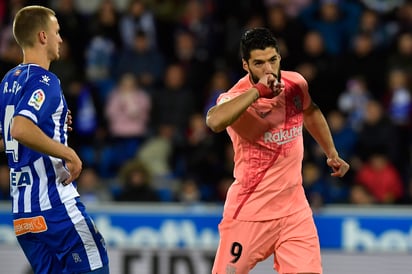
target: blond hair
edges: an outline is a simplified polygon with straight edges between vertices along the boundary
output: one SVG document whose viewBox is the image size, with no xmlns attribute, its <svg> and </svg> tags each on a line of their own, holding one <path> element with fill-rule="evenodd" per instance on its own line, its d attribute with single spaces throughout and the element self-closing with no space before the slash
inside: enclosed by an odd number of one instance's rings
<svg viewBox="0 0 412 274">
<path fill-rule="evenodd" d="M 27 6 L 21 9 L 17 12 L 13 22 L 13 34 L 16 41 L 20 47 L 24 48 L 29 47 L 33 47 L 36 40 L 36 36 L 38 32 L 44 30 L 48 30 L 50 19 L 51 16 L 55 16 L 55 12 L 53 10 L 46 7 L 35 5 Z"/>
</svg>

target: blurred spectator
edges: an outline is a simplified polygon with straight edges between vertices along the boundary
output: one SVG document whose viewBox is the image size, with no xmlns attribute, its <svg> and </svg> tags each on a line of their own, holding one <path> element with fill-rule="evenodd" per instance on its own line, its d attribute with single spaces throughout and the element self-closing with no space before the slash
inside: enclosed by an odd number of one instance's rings
<svg viewBox="0 0 412 274">
<path fill-rule="evenodd" d="M 111 74 L 111 69 L 114 62 L 114 58 L 116 50 L 114 43 L 109 39 L 105 37 L 100 35 L 95 35 L 91 40 L 87 47 L 85 55 L 86 55 L 86 63 L 85 67 L 87 80 L 95 85 L 99 88 L 99 95 L 100 101 L 105 102 L 108 94 L 110 90 L 114 86 L 114 82 L 113 78 Z"/>
<path fill-rule="evenodd" d="M 386 72 L 392 69 L 401 69 L 405 71 L 408 75 L 412 75 L 412 32 L 406 32 L 398 35 L 396 41 L 395 49 L 388 54 L 387 61 L 387 69 L 389 70 L 383 72 Z"/>
<path fill-rule="evenodd" d="M 174 50 L 172 55 L 167 64 L 174 66 L 177 63 L 183 71 L 184 76 L 184 85 L 197 96 L 193 98 L 194 106 L 197 108 L 201 107 L 203 102 L 203 96 L 198 96 L 198 94 L 204 94 L 207 84 L 207 82 L 212 74 L 212 63 L 199 53 L 197 46 L 197 41 L 193 33 L 186 30 L 180 30 L 175 33 L 174 40 Z"/>
<path fill-rule="evenodd" d="M 355 146 L 357 139 L 357 134 L 349 125 L 346 118 L 343 113 L 337 110 L 335 110 L 328 113 L 326 117 L 336 148 L 339 153 L 340 157 L 350 160 L 354 156 L 355 152 Z"/>
<path fill-rule="evenodd" d="M 148 93 L 138 85 L 139 83 L 134 75 L 130 73 L 122 75 L 115 89 L 112 90 L 106 103 L 105 114 L 108 123 L 110 135 L 115 138 L 123 138 L 144 139 L 148 133 L 148 123 L 150 118 L 149 116 L 151 109 L 151 99 Z"/>
<path fill-rule="evenodd" d="M 360 127 L 363 122 L 365 115 L 365 110 L 367 102 L 371 99 L 371 96 L 364 78 L 361 76 L 355 76 L 348 79 L 346 83 L 346 89 L 339 95 L 338 100 L 338 109 L 344 113 L 347 117 L 348 122 L 350 126 L 353 130 L 358 131 Z"/>
<path fill-rule="evenodd" d="M 57 75 L 58 75 L 61 85 L 63 92 L 66 94 L 71 84 L 82 76 L 82 72 L 79 70 L 72 53 L 72 49 L 67 41 L 63 40 L 60 46 L 60 58 L 52 62 L 50 66 L 49 70 Z"/>
<path fill-rule="evenodd" d="M 217 184 L 217 189 L 216 193 L 215 202 L 221 203 L 223 204 L 226 199 L 227 193 L 230 187 L 234 181 L 234 178 L 231 176 L 226 175 L 219 180 Z"/>
<path fill-rule="evenodd" d="M 120 18 L 120 15 L 116 8 L 114 4 L 114 0 L 101 0 L 96 11 L 92 15 L 87 25 L 88 27 L 89 33 L 96 35 L 102 36 L 110 40 L 118 50 L 121 46 L 122 42 L 119 30 L 120 30 L 119 22 Z"/>
<path fill-rule="evenodd" d="M 340 85 L 337 59 L 326 51 L 323 37 L 321 35 L 318 31 L 309 31 L 304 35 L 303 48 L 299 58 L 300 60 L 296 68 L 297 71 L 301 73 L 308 83 L 312 98 L 322 109 L 326 113 L 336 108 L 336 102 L 339 95 Z M 332 91 L 331 89 L 331 83 L 334 83 Z"/>
<path fill-rule="evenodd" d="M 214 193 L 216 190 L 216 182 L 224 175 L 224 171 L 222 158 L 222 154 L 218 147 L 215 136 L 211 132 L 206 125 L 204 116 L 199 113 L 195 113 L 190 118 L 189 126 L 185 138 L 186 141 L 181 153 L 182 154 L 185 166 L 184 174 L 189 175 L 194 180 L 195 180 L 202 192 L 202 199 L 207 200 L 214 199 Z"/>
<path fill-rule="evenodd" d="M 295 67 L 299 60 L 299 54 L 303 40 L 305 30 L 301 22 L 295 18 L 288 15 L 286 10 L 284 6 L 286 5 L 284 2 L 283 4 L 271 5 L 267 7 L 266 11 L 267 23 L 267 27 L 274 33 L 275 37 L 279 40 L 283 40 L 288 52 L 288 63 L 285 63 L 285 50 L 280 50 L 282 57 L 282 66 L 285 70 L 289 68 L 292 69 Z M 296 35 L 297 33 L 302 35 Z"/>
<path fill-rule="evenodd" d="M 134 34 L 133 47 L 131 48 L 124 48 L 121 50 L 116 58 L 114 69 L 114 75 L 117 80 L 124 74 L 127 73 L 133 73 L 137 78 L 141 87 L 144 88 L 150 92 L 160 83 L 164 69 L 164 57 L 157 49 L 151 46 L 147 35 L 143 30 L 139 30 Z"/>
<path fill-rule="evenodd" d="M 398 166 L 398 161 L 402 144 L 399 143 L 399 137 L 398 132 L 392 122 L 385 113 L 382 106 L 378 101 L 370 100 L 366 106 L 365 119 L 361 126 L 358 136 L 355 148 L 356 156 L 360 157 L 361 161 L 366 161 L 371 153 L 372 153 L 378 148 L 379 148 L 386 152 L 389 160 L 391 162 Z"/>
<path fill-rule="evenodd" d="M 149 115 L 151 110 L 151 98 L 138 84 L 133 74 L 127 73 L 120 78 L 118 84 L 111 92 L 105 106 L 105 114 L 108 124 L 108 133 L 109 137 L 108 144 L 105 146 L 102 157 L 101 170 L 106 172 L 109 176 L 118 170 L 124 162 L 134 157 L 137 151 L 139 146 L 147 136 L 148 130 Z"/>
<path fill-rule="evenodd" d="M 320 169 L 318 165 L 313 162 L 307 161 L 303 163 L 302 170 L 302 175 L 303 185 L 307 199 L 313 210 L 317 210 L 324 205 L 325 201 L 324 200 L 327 196 L 327 182 L 323 176 L 322 170 Z"/>
<path fill-rule="evenodd" d="M 297 17 L 302 11 L 305 8 L 310 4 L 311 4 L 313 0 L 264 0 L 266 7 L 271 7 L 275 5 L 279 6 L 283 10 L 285 11 L 285 14 L 292 18 Z"/>
<path fill-rule="evenodd" d="M 194 204 L 199 202 L 202 200 L 201 193 L 197 184 L 196 180 L 190 177 L 188 177 L 182 181 L 179 188 L 176 192 L 176 201 L 186 204 Z"/>
<path fill-rule="evenodd" d="M 58 18 L 60 27 L 60 34 L 64 41 L 68 44 L 67 46 L 71 52 L 76 54 L 71 54 L 70 57 L 76 68 L 79 73 L 83 73 L 83 69 L 85 62 L 83 54 L 78 54 L 85 52 L 86 46 L 88 42 L 90 32 L 86 26 L 87 22 L 85 16 L 80 13 L 76 8 L 74 0 L 60 0 L 58 1 L 53 1 L 54 9 L 56 13 L 56 17 Z M 61 76 L 60 72 L 56 74 Z"/>
<path fill-rule="evenodd" d="M 215 70 L 209 81 L 209 86 L 208 84 L 203 110 L 203 114 L 206 115 L 208 110 L 215 104 L 218 97 L 221 93 L 226 91 L 229 89 L 231 81 L 230 78 L 229 74 L 226 70 L 220 69 L 216 69 L 218 70 Z"/>
<path fill-rule="evenodd" d="M 11 200 L 10 191 L 10 185 L 9 168 L 7 164 L 6 163 L 2 163 L 1 165 L 0 163 L 0 201 L 7 201 Z"/>
<path fill-rule="evenodd" d="M 85 167 L 82 171 L 78 179 L 77 178 L 77 183 L 78 191 L 81 196 L 81 200 L 87 205 L 98 205 L 103 202 L 107 202 L 112 200 L 112 196 L 109 190 L 94 168 L 89 167 Z"/>
<path fill-rule="evenodd" d="M 178 25 L 178 29 L 190 32 L 196 42 L 195 46 L 196 54 L 200 60 L 206 60 L 215 54 L 215 48 L 220 51 L 220 42 L 216 38 L 215 22 L 211 16 L 213 11 L 213 1 L 209 0 L 187 0 L 185 6 L 184 10 L 179 18 Z"/>
<path fill-rule="evenodd" d="M 1 1 L 0 8 L 0 56 L 7 53 L 6 52 L 10 46 L 12 42 L 16 43 L 13 34 L 13 20 L 17 11 L 21 9 L 25 4 L 25 0 L 15 0 L 13 1 Z M 17 46 L 20 50 L 21 53 L 21 47 Z M 22 53 L 21 56 L 22 58 Z"/>
<path fill-rule="evenodd" d="M 404 197 L 402 201 L 403 204 L 407 204 L 412 205 L 412 179 L 410 176 L 407 180 L 407 182 L 405 188 L 405 193 Z"/>
<path fill-rule="evenodd" d="M 98 92 L 94 86 L 84 81 L 80 78 L 76 78 L 69 82 L 67 88 L 64 92 L 68 105 L 72 115 L 72 125 L 73 131 L 68 134 L 70 134 L 69 141 L 73 147 L 78 151 L 80 157 L 85 165 L 91 166 L 97 168 L 99 163 L 99 151 L 102 147 L 105 135 L 105 123 L 104 116 L 100 115 L 103 113 L 103 107 L 98 97 Z"/>
<path fill-rule="evenodd" d="M 142 31 L 147 35 L 148 43 L 150 48 L 157 48 L 157 32 L 156 28 L 155 19 L 151 10 L 147 8 L 146 1 L 142 0 L 129 0 L 125 13 L 121 16 L 120 21 L 120 30 L 122 41 L 123 47 L 128 48 L 134 48 L 134 43 L 135 35 L 138 31 Z"/>
<path fill-rule="evenodd" d="M 410 32 L 412 31 L 412 2 L 409 0 L 397 0 L 393 1 L 386 1 L 384 2 L 389 2 L 393 5 L 397 4 L 397 11 L 395 12 L 396 16 L 396 24 L 399 30 L 399 33 Z"/>
<path fill-rule="evenodd" d="M 390 118 L 397 130 L 399 137 L 399 144 L 410 145 L 412 124 L 411 117 L 412 119 L 412 101 L 410 77 L 403 69 L 393 69 L 388 72 L 387 78 L 388 78 L 387 88 L 384 98 L 383 103 L 389 118 Z M 409 149 L 400 149 L 397 161 L 399 169 L 405 181 L 409 173 L 411 157 Z"/>
<path fill-rule="evenodd" d="M 1 1 L 0 4 L 0 26 L 2 27 L 6 20 L 6 15 L 7 3 L 5 1 Z"/>
<path fill-rule="evenodd" d="M 115 54 L 119 49 L 121 44 L 121 40 L 119 32 L 119 24 L 118 26 L 119 15 L 115 8 L 111 0 L 103 0 L 100 4 L 97 10 L 91 17 L 88 24 L 89 27 L 90 39 L 86 47 L 86 58 L 85 62 L 87 79 L 99 88 L 100 92 L 100 98 L 105 102 L 107 94 L 114 84 L 113 78 L 111 74 L 111 70 L 114 63 Z"/>
<path fill-rule="evenodd" d="M 155 0 L 153 1 L 146 1 L 146 3 L 151 10 L 153 10 L 154 16 L 159 19 L 162 23 L 163 24 L 174 24 L 182 16 L 187 0 L 179 0 L 171 1 L 159 0 Z"/>
<path fill-rule="evenodd" d="M 357 3 L 348 1 L 334 0 L 321 0 L 319 1 L 315 1 L 300 13 L 300 18 L 306 27 L 310 30 L 315 30 L 320 33 L 325 43 L 326 52 L 333 55 L 338 55 L 344 52 L 348 45 L 346 44 L 350 41 L 354 31 L 358 25 L 359 20 L 362 7 Z"/>
<path fill-rule="evenodd" d="M 371 153 L 367 160 L 356 173 L 354 182 L 357 184 L 363 185 L 367 191 L 371 194 L 375 202 L 382 204 L 393 204 L 398 202 L 403 198 L 404 190 L 404 186 L 399 172 L 383 152 L 377 150 Z"/>
<path fill-rule="evenodd" d="M 9 70 L 17 65 L 22 62 L 23 58 L 22 52 L 20 48 L 17 43 L 13 40 L 9 40 L 4 46 L 4 47 L 0 52 L 0 77 L 2 78 Z"/>
<path fill-rule="evenodd" d="M 169 124 L 176 128 L 176 134 L 183 138 L 183 135 L 188 126 L 190 116 L 194 113 L 196 108 L 195 103 L 194 92 L 186 86 L 186 76 L 182 65 L 178 64 L 172 64 L 167 67 L 162 87 L 158 90 L 154 91 L 152 95 L 152 100 L 153 106 L 151 114 L 152 122 L 152 127 L 156 128 L 164 124 Z"/>
<path fill-rule="evenodd" d="M 389 22 L 383 20 L 378 12 L 374 10 L 370 9 L 364 9 L 360 17 L 359 25 L 357 29 L 357 33 L 362 33 L 367 34 L 371 36 L 374 48 L 381 50 L 386 50 L 391 44 L 393 38 L 396 33 L 397 29 Z"/>
<path fill-rule="evenodd" d="M 116 198 L 117 201 L 126 202 L 157 202 L 161 200 L 152 185 L 152 178 L 149 170 L 146 165 L 139 161 L 135 160 L 131 160 L 126 163 L 122 168 L 119 173 L 121 188 L 120 192 Z"/>
<path fill-rule="evenodd" d="M 385 82 L 385 77 L 386 57 L 375 47 L 371 35 L 366 33 L 357 33 L 353 39 L 353 43 L 346 54 L 342 56 L 341 61 L 340 73 L 347 79 L 358 76 L 363 77 L 371 95 L 375 99 L 380 100 L 384 92 Z"/>
<path fill-rule="evenodd" d="M 350 195 L 349 200 L 350 198 L 350 203 L 354 205 L 363 205 L 361 206 L 369 205 L 373 205 L 375 202 L 375 200 L 371 193 L 370 193 L 364 185 L 358 184 L 354 184 L 350 189 Z"/>
<path fill-rule="evenodd" d="M 155 19 L 156 28 L 157 36 L 157 41 L 158 49 L 162 52 L 164 56 L 169 56 L 173 54 L 173 46 L 171 46 L 170 41 L 173 41 L 175 32 L 178 24 L 179 19 L 184 11 L 187 0 L 176 0 L 172 1 L 158 0 L 154 0 L 152 1 L 146 1 L 147 8 L 152 11 Z"/>
<path fill-rule="evenodd" d="M 153 184 L 156 189 L 168 189 L 171 191 L 173 188 L 173 182 L 177 176 L 175 171 L 180 162 L 175 158 L 177 149 L 180 145 L 176 143 L 176 130 L 174 126 L 169 124 L 162 124 L 157 127 L 154 134 L 143 143 L 140 148 L 135 157 L 144 164 L 146 165 L 154 179 Z"/>
<path fill-rule="evenodd" d="M 412 98 L 410 89 L 411 85 L 409 79 L 410 81 L 410 76 L 404 70 L 395 68 L 388 71 L 387 78 L 387 89 L 385 95 L 383 99 L 383 103 L 388 113 L 389 117 L 393 122 L 397 126 L 403 128 L 409 128 L 411 125 L 412 103 Z"/>
<path fill-rule="evenodd" d="M 218 12 L 217 16 L 220 17 L 222 30 L 221 39 L 222 43 L 221 50 L 221 59 L 227 66 L 229 71 L 232 71 L 236 75 L 240 73 L 244 73 L 241 68 L 239 57 L 239 48 L 238 37 L 240 37 L 247 26 L 241 19 L 243 19 L 235 12 L 241 7 L 237 5 L 230 5 L 229 2 L 231 1 L 218 1 L 219 5 Z M 258 1 L 251 1 L 254 2 L 260 2 Z M 262 23 L 263 21 L 263 15 L 262 17 Z M 247 14 L 251 13 L 249 11 Z"/>
<path fill-rule="evenodd" d="M 382 14 L 388 13 L 401 6 L 405 3 L 405 0 L 361 0 L 362 3 L 369 8 Z"/>
</svg>

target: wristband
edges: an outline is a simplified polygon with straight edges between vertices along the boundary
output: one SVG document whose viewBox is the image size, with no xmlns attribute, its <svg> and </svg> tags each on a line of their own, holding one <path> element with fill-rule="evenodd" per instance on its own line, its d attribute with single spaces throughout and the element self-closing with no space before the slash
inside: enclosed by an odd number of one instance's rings
<svg viewBox="0 0 412 274">
<path fill-rule="evenodd" d="M 252 86 L 257 89 L 259 93 L 259 97 L 268 98 L 273 98 L 275 94 L 274 93 L 272 89 L 261 83 L 258 83 Z"/>
</svg>

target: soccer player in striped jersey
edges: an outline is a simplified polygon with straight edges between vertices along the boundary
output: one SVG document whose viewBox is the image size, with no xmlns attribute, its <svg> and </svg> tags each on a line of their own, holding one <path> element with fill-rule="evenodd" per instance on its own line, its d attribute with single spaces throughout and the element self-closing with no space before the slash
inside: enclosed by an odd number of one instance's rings
<svg viewBox="0 0 412 274">
<path fill-rule="evenodd" d="M 206 123 L 215 132 L 227 130 L 233 144 L 234 152 L 234 183 L 230 186 L 225 203 L 222 221 L 219 225 L 220 241 L 213 267 L 212 274 L 246 274 L 259 262 L 274 254 L 274 268 L 281 274 L 322 274 L 319 240 L 311 211 L 303 189 L 301 171 L 304 152 L 302 131 L 304 126 L 323 149 L 327 163 L 332 169 L 331 175 L 338 177 L 344 176 L 350 166 L 338 156 L 329 129 L 321 110 L 311 101 L 306 80 L 297 72 L 280 70 L 280 57 L 277 41 L 268 28 L 255 28 L 245 32 L 241 39 L 242 64 L 246 74 L 230 89 L 220 95 L 215 106 L 208 111 Z"/>
<path fill-rule="evenodd" d="M 59 32 L 59 26 L 54 10 L 40 6 L 27 6 L 18 11 L 13 22 L 13 35 L 23 51 L 23 62 L 8 72 L 4 77 L 0 85 L 0 118 L 1 134 L 10 170 L 10 177 L 13 219 L 16 237 L 35 273 L 95 273 L 104 274 L 109 273 L 108 256 L 103 238 L 86 212 L 84 206 L 80 201 L 74 180 L 80 175 L 82 163 L 75 151 L 67 145 L 67 141 L 70 118 L 68 108 L 57 76 L 48 71 L 51 62 L 59 58 L 59 48 L 62 42 Z"/>
</svg>

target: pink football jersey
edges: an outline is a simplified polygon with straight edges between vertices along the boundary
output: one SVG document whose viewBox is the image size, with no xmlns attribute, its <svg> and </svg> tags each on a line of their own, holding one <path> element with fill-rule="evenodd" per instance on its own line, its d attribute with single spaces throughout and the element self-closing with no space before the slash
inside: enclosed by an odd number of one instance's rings
<svg viewBox="0 0 412 274">
<path fill-rule="evenodd" d="M 235 181 L 228 191 L 224 210 L 225 217 L 248 221 L 259 221 L 275 219 L 289 215 L 300 210 L 308 205 L 302 184 L 301 170 L 304 151 L 303 144 L 303 110 L 309 106 L 311 101 L 306 80 L 297 72 L 282 71 L 282 81 L 285 85 L 285 91 L 273 99 L 260 98 L 254 102 L 240 118 L 226 129 L 233 143 L 235 164 L 234 171 Z M 221 94 L 217 100 L 218 104 L 228 101 L 251 88 L 252 84 L 247 74 L 228 91 Z"/>
</svg>

